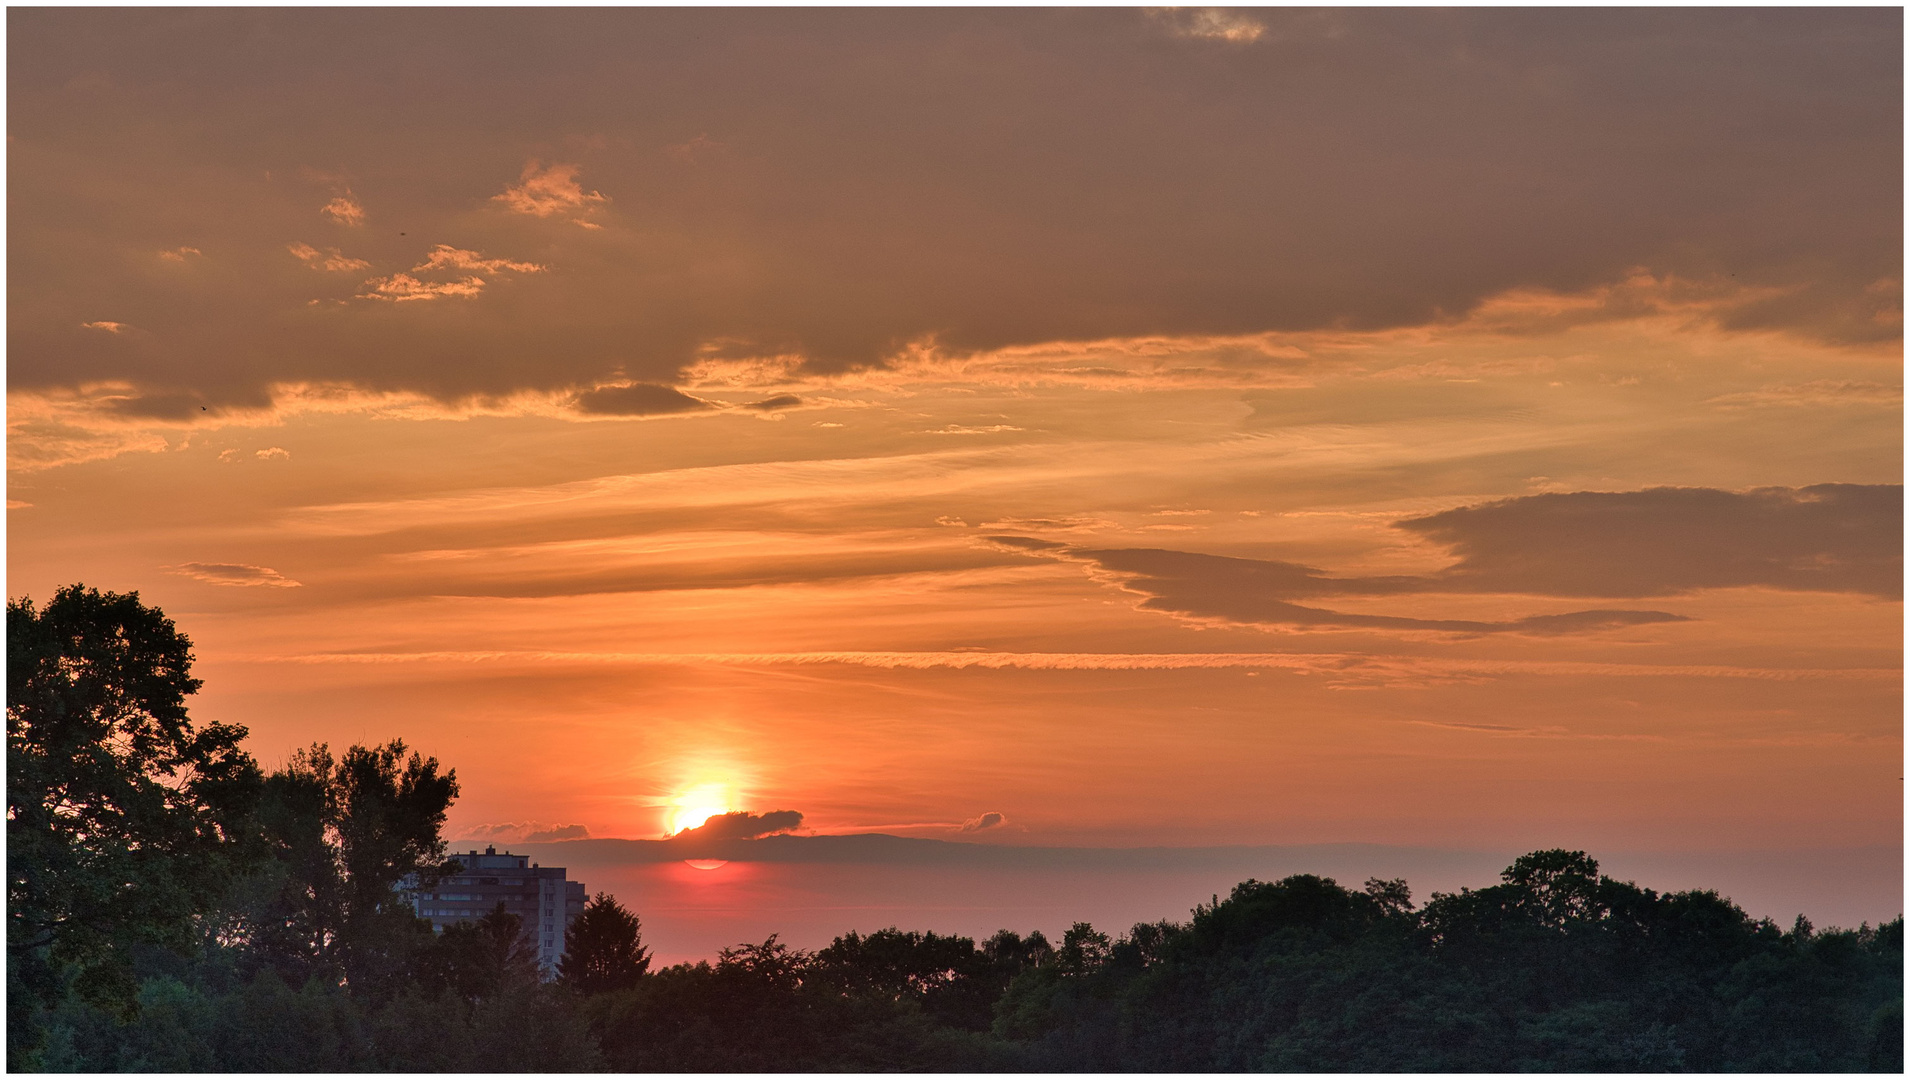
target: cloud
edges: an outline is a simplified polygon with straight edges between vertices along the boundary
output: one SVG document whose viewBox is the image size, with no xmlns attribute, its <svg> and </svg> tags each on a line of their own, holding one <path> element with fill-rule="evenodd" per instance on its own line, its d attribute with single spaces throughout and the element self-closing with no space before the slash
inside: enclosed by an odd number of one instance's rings
<svg viewBox="0 0 1910 1080">
<path fill-rule="evenodd" d="M 1182 37 L 1221 40 L 1237 43 L 1246 43 L 1258 40 L 1267 32 L 1267 26 L 1257 19 L 1239 10 L 1219 8 L 1148 8 L 1148 14 L 1168 27 L 1174 35 Z"/>
<path fill-rule="evenodd" d="M 1481 634 L 1512 632 L 1533 635 L 1554 635 L 1653 623 L 1684 621 L 1682 616 L 1656 611 L 1600 610 L 1498 621 L 1421 618 L 1344 612 L 1292 602 L 1306 597 L 1394 595 L 1434 590 L 1430 578 L 1335 578 L 1318 569 L 1293 563 L 1227 557 L 1161 549 L 1090 549 L 1034 542 L 1022 537 L 989 537 L 993 541 L 1036 553 L 1090 563 L 1128 591 L 1145 596 L 1140 608 L 1187 617 L 1249 625 L 1317 629 L 1354 629 Z"/>
<path fill-rule="evenodd" d="M 350 192 L 332 198 L 320 210 L 338 224 L 354 227 L 362 226 L 365 219 L 365 212 L 363 207 Z"/>
<path fill-rule="evenodd" d="M 531 821 L 524 822 L 488 823 L 478 824 L 451 831 L 448 838 L 451 843 L 464 842 L 497 843 L 527 842 L 532 843 L 588 839 L 591 833 L 584 824 L 553 824 Z"/>
<path fill-rule="evenodd" d="M 165 568 L 168 572 L 214 585 L 243 587 L 262 586 L 284 588 L 299 587 L 301 583 L 290 579 L 270 568 L 244 564 L 189 562 Z"/>
<path fill-rule="evenodd" d="M 411 268 L 411 272 L 370 279 L 363 284 L 370 291 L 357 295 L 361 299 L 379 299 L 397 302 L 440 299 L 447 297 L 475 297 L 488 285 L 486 279 L 469 272 L 478 271 L 494 274 L 500 272 L 537 273 L 548 269 L 542 265 L 500 258 L 487 259 L 479 252 L 461 249 L 451 245 L 437 244 L 425 261 Z M 442 274 L 449 271 L 467 275 L 447 280 L 430 280 L 414 276 L 418 274 Z"/>
<path fill-rule="evenodd" d="M 289 451 L 281 447 L 273 446 L 256 451 L 254 456 L 262 460 L 287 459 L 291 456 Z"/>
<path fill-rule="evenodd" d="M 474 297 L 482 291 L 486 283 L 484 279 L 474 276 L 447 282 L 426 282 L 408 274 L 400 273 L 386 277 L 370 279 L 363 284 L 370 292 L 357 294 L 359 299 L 376 299 L 400 302 L 430 300 L 448 297 Z"/>
<path fill-rule="evenodd" d="M 176 263 L 183 263 L 187 261 L 188 256 L 203 256 L 202 252 L 197 247 L 183 246 L 178 248 L 160 251 L 157 256 L 163 260 Z"/>
<path fill-rule="evenodd" d="M 542 168 L 537 160 L 531 160 L 525 165 L 518 184 L 507 187 L 504 192 L 493 197 L 493 201 L 499 202 L 512 212 L 539 217 L 548 217 L 559 213 L 587 211 L 609 199 L 597 191 L 585 192 L 574 178 L 580 170 L 578 165 L 554 163 Z"/>
<path fill-rule="evenodd" d="M 1018 432 L 1026 429 L 1020 427 L 1004 424 L 998 425 L 976 426 L 956 424 L 950 424 L 938 429 L 934 429 L 923 432 L 924 434 L 945 435 L 967 435 L 986 434 L 1006 432 Z"/>
<path fill-rule="evenodd" d="M 990 811 L 975 818 L 966 820 L 960 827 L 960 832 L 977 832 L 1000 827 L 1006 822 L 1003 813 Z"/>
<path fill-rule="evenodd" d="M 1801 488 L 1763 488 L 1741 493 L 1695 488 L 1660 488 L 1634 492 L 1541 494 L 1475 505 L 1393 523 L 1451 549 L 1459 561 L 1436 574 L 1338 577 L 1303 564 L 1151 548 L 1095 549 L 1021 536 L 989 536 L 987 541 L 1012 550 L 1086 563 L 1124 589 L 1145 596 L 1140 608 L 1245 625 L 1550 636 L 1685 620 L 1684 616 L 1654 610 L 1594 609 L 1494 621 L 1420 618 L 1333 610 L 1296 601 L 1336 597 L 1376 597 L 1447 593 L 1517 594 L 1554 597 L 1665 597 L 1711 588 L 1758 586 L 1781 589 L 1863 593 L 1891 600 L 1902 597 L 1902 486 L 1832 484 Z"/>
<path fill-rule="evenodd" d="M 1708 399 L 1707 403 L 1724 408 L 1743 408 L 1773 406 L 1807 406 L 1869 404 L 1884 406 L 1900 406 L 1903 400 L 1902 386 L 1868 381 L 1842 380 L 1812 380 L 1801 383 L 1767 386 L 1755 390 L 1730 393 Z"/>
<path fill-rule="evenodd" d="M 793 394 L 782 394 L 758 401 L 742 404 L 742 408 L 759 411 L 773 411 L 796 407 L 803 403 L 803 398 Z"/>
<path fill-rule="evenodd" d="M 126 325 L 121 322 L 100 320 L 81 323 L 82 328 L 98 330 L 117 335 L 125 331 Z"/>
<path fill-rule="evenodd" d="M 287 246 L 289 252 L 313 269 L 331 272 L 352 271 L 369 268 L 371 264 L 365 260 L 344 256 L 338 248 L 330 248 L 323 251 L 303 243 L 292 243 Z"/>
<path fill-rule="evenodd" d="M 606 386 L 579 393 L 573 402 L 576 410 L 585 414 L 610 416 L 646 416 L 665 415 L 713 409 L 712 403 L 685 394 L 669 386 L 639 383 L 625 386 Z"/>
<path fill-rule="evenodd" d="M 203 397 L 194 393 L 161 392 L 109 397 L 100 401 L 98 406 L 106 412 L 121 417 L 177 422 L 194 420 L 212 414 L 212 408 Z"/>
<path fill-rule="evenodd" d="M 1434 657 L 1349 653 L 1237 652 L 1129 653 L 948 651 L 938 652 L 835 651 L 790 653 L 644 653 L 487 650 L 483 651 L 347 652 L 241 656 L 235 660 L 265 664 L 352 665 L 444 664 L 497 666 L 505 663 L 534 668 L 550 665 L 736 667 L 847 665 L 885 670 L 1168 671 L 1189 670 L 1270 670 L 1320 678 L 1328 688 L 1339 689 L 1479 683 L 1513 677 L 1689 678 L 1767 681 L 1817 681 L 1900 682 L 1903 673 L 1899 667 L 1807 668 Z"/>
<path fill-rule="evenodd" d="M 1825 484 L 1799 488 L 1767 487 L 1738 493 L 1704 488 L 1657 488 L 1640 491 L 1554 493 L 1502 500 L 1397 522 L 1394 526 L 1450 547 L 1460 560 L 1436 576 L 1436 587 L 1468 591 L 1521 592 L 1555 596 L 1660 597 L 1706 589 L 1747 586 L 1857 593 L 1898 600 L 1902 595 L 1903 486 Z"/>
<path fill-rule="evenodd" d="M 670 838 L 674 842 L 678 841 L 688 844 L 717 841 L 754 839 L 793 831 L 801 826 L 804 815 L 797 811 L 779 810 L 758 815 L 746 812 L 732 812 L 714 816 L 698 827 L 681 831 Z"/>
<path fill-rule="evenodd" d="M 20 143 L 38 148 L 12 189 L 14 274 L 9 377 L 15 390 L 146 380 L 215 396 L 279 382 L 351 382 L 370 390 L 427 392 L 443 400 L 629 380 L 672 383 L 712 345 L 801 358 L 809 374 L 878 368 L 927 338 L 954 359 L 1057 343 L 1445 327 L 1501 297 L 1587 297 L 1561 310 L 1497 306 L 1506 332 L 1652 311 L 1699 326 L 1888 345 L 1901 339 L 1901 13 L 1894 9 L 1348 8 L 1314 30 L 1278 11 L 1152 16 L 1131 9 L 895 10 L 500 9 L 481 18 L 442 18 L 406 9 L 158 10 L 125 17 L 47 7 L 21 19 L 10 77 Z M 312 299 L 270 275 L 242 276 L 194 301 L 149 355 L 115 355 L 72 340 L 74 296 L 127 313 L 167 303 L 143 274 L 102 273 L 96 252 L 177 219 L 221 223 L 194 243 L 223 252 L 310 220 L 309 194 L 275 194 L 218 140 L 253 123 L 266 100 L 282 143 L 379 164 L 384 237 L 442 227 L 462 248 L 504 250 L 529 222 L 603 214 L 603 190 L 632 191 L 626 229 L 540 229 L 537 261 L 580 271 L 541 278 L 503 319 L 447 320 L 424 340 L 413 323 L 361 311 L 284 333 L 288 312 Z M 534 162 L 492 202 L 499 153 L 548 140 L 550 115 L 605 138 L 586 165 Z M 116 86 L 145 86 L 151 56 L 173 56 L 183 94 L 75 95 L 65 87 L 88 70 Z M 1028 378 L 1156 378 L 1086 358 L 1032 367 Z M 552 43 L 512 80 L 473 60 L 530 41 Z M 141 176 L 111 216 L 93 212 L 88 177 Z M 702 131 L 734 148 L 680 168 L 664 149 Z M 1275 357 L 1202 364 L 1208 378 L 1278 375 Z M 435 102 L 429 113 L 393 107 L 388 70 Z M 326 214 L 362 226 L 366 211 L 346 192 Z M 393 282 L 381 298 L 460 295 Z M 1260 39 L 1234 47 L 1243 19 L 1266 26 Z"/>
<path fill-rule="evenodd" d="M 424 272 L 447 268 L 467 271 L 536 273 L 548 269 L 542 265 L 505 259 L 486 259 L 480 253 L 461 249 L 445 244 L 436 244 L 427 260 L 412 268 L 413 272 Z"/>
</svg>

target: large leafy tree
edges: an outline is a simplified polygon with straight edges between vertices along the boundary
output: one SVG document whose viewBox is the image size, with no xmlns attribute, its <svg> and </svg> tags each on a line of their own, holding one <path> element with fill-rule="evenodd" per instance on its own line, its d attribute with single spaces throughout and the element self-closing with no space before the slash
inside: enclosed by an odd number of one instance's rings
<svg viewBox="0 0 1910 1080">
<path fill-rule="evenodd" d="M 191 676 L 192 644 L 158 609 L 141 604 L 137 593 L 114 594 L 75 585 L 61 589 L 40 609 L 24 596 L 7 606 L 8 956 L 10 1067 L 26 1066 L 38 1041 L 35 1012 L 69 993 L 125 1016 L 137 1007 L 131 950 L 144 943 L 188 950 L 205 928 L 203 918 L 222 895 L 231 873 L 251 850 L 243 824 L 260 787 L 257 765 L 240 747 L 245 728 L 216 722 L 195 726 L 184 702 L 201 684 Z"/>
<path fill-rule="evenodd" d="M 346 982 L 355 993 L 387 994 L 407 982 L 414 955 L 429 942 L 429 923 L 415 916 L 405 888 L 428 888 L 457 864 L 445 859 L 441 830 L 447 810 L 459 791 L 454 769 L 440 773 L 439 761 L 408 750 L 400 739 L 376 747 L 353 746 L 336 758 L 324 743 L 297 752 L 285 767 L 267 778 L 258 818 L 275 856 L 272 869 L 253 890 L 263 894 L 246 918 L 245 937 L 254 955 L 297 982 L 313 976 Z"/>
<path fill-rule="evenodd" d="M 640 919 L 606 893 L 599 892 L 567 928 L 565 956 L 558 962 L 559 981 L 585 994 L 595 994 L 635 987 L 648 968 L 650 961 L 648 950 L 641 944 Z"/>
</svg>

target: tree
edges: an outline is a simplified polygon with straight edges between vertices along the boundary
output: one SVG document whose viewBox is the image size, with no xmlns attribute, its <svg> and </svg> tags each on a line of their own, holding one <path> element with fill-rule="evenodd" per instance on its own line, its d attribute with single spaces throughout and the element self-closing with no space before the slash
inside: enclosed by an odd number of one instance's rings
<svg viewBox="0 0 1910 1080">
<path fill-rule="evenodd" d="M 487 1001 L 509 992 L 533 987 L 541 981 L 535 950 L 522 930 L 521 920 L 501 903 L 475 923 L 460 922 L 445 928 L 430 947 L 420 967 L 435 968 L 432 981 L 442 981 L 442 986 L 470 1002 Z"/>
<path fill-rule="evenodd" d="M 1594 920 L 1601 914 L 1598 895 L 1600 882 L 1599 863 L 1584 852 L 1549 849 L 1521 856 L 1501 874 L 1508 885 L 1528 891 L 1530 907 L 1537 918 L 1546 925 L 1559 928 L 1570 922 Z"/>
<path fill-rule="evenodd" d="M 270 876 L 257 890 L 268 894 L 245 920 L 253 953 L 296 982 L 313 975 L 345 981 L 355 994 L 385 995 L 405 982 L 413 953 L 429 942 L 429 923 L 417 917 L 404 889 L 428 889 L 458 864 L 445 859 L 440 829 L 459 789 L 454 769 L 440 774 L 437 760 L 409 751 L 401 739 L 378 747 L 353 746 L 336 760 L 325 743 L 297 752 L 287 766 L 267 779 L 258 818 L 261 830 L 271 838 L 275 860 Z"/>
<path fill-rule="evenodd" d="M 1076 922 L 1065 932 L 1062 946 L 1055 953 L 1056 968 L 1064 974 L 1086 974 L 1097 970 L 1108 962 L 1112 954 L 1112 943 L 1109 935 L 1096 930 L 1089 922 Z"/>
<path fill-rule="evenodd" d="M 184 702 L 201 684 L 190 675 L 192 644 L 158 609 L 141 604 L 137 593 L 105 593 L 75 585 L 60 589 L 42 609 L 25 597 L 8 602 L 7 764 L 9 1067 L 28 1067 L 39 1037 L 34 1010 L 59 1002 L 70 988 L 84 1000 L 125 1016 L 138 1009 L 130 949 L 142 943 L 189 950 L 232 871 L 251 853 L 240 825 L 257 794 L 260 778 L 255 761 L 240 748 L 245 728 L 214 722 L 195 727 Z"/>
<path fill-rule="evenodd" d="M 559 981 L 585 994 L 595 994 L 635 987 L 651 963 L 648 951 L 641 945 L 639 916 L 624 908 L 607 893 L 599 892 L 567 928 L 565 938 L 565 954 L 558 963 Z"/>
</svg>

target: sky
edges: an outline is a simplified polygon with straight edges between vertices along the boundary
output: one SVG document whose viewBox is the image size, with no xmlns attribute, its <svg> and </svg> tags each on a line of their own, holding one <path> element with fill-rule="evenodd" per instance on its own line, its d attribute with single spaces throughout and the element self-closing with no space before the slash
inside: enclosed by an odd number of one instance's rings
<svg viewBox="0 0 1910 1080">
<path fill-rule="evenodd" d="M 977 844 L 1096 848 L 1347 844 L 1509 855 L 1546 846 L 1624 853 L 1639 866 L 1764 865 L 1785 903 L 1842 902 L 1860 885 L 1870 919 L 1901 911 L 1901 871 L 1874 873 L 1902 847 L 1902 13 L 1898 10 L 305 10 L 12 9 L 8 13 L 8 593 L 43 599 L 63 583 L 140 591 L 196 642 L 199 717 L 243 724 L 268 767 L 306 744 L 403 740 L 458 771 L 448 836 L 508 843 L 664 835 L 713 813 L 794 811 L 800 836 L 872 831 Z M 1794 888 L 1800 852 L 1853 852 L 1814 894 Z M 801 889 L 867 889 L 812 868 Z"/>
</svg>

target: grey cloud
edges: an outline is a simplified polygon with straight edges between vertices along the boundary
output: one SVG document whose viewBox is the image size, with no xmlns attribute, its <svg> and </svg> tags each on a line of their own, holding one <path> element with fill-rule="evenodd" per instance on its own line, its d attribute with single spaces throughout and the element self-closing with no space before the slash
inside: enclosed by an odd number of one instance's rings
<svg viewBox="0 0 1910 1080">
<path fill-rule="evenodd" d="M 1439 588 L 1572 596 L 1666 597 L 1699 589 L 1744 586 L 1859 593 L 1891 599 L 1902 598 L 1903 486 L 1826 484 L 1799 488 L 1768 487 L 1740 493 L 1704 488 L 1660 488 L 1631 492 L 1582 492 L 1514 498 L 1398 522 L 1396 526 L 1449 546 L 1460 560 L 1437 577 Z"/>
<path fill-rule="evenodd" d="M 731 812 L 711 817 L 701 826 L 683 831 L 670 838 L 672 842 L 694 845 L 698 843 L 757 839 L 777 834 L 788 833 L 800 827 L 803 820 L 803 813 L 789 810 L 779 810 L 760 814 L 744 812 Z"/>
<path fill-rule="evenodd" d="M 1320 596 L 1393 595 L 1437 590 L 1433 578 L 1390 577 L 1336 578 L 1301 564 L 1217 556 L 1161 549 L 1086 549 L 1013 537 L 993 537 L 996 542 L 1041 554 L 1085 561 L 1121 576 L 1126 589 L 1146 596 L 1140 608 L 1196 618 L 1219 619 L 1243 624 L 1332 629 L 1359 629 L 1479 634 L 1511 632 L 1535 635 L 1553 635 L 1652 623 L 1685 621 L 1683 616 L 1654 611 L 1586 611 L 1505 621 L 1447 620 L 1350 613 L 1292 603 L 1293 598 Z"/>
<path fill-rule="evenodd" d="M 685 394 L 668 386 L 638 383 L 634 385 L 603 387 L 580 393 L 574 401 L 574 407 L 581 412 L 594 415 L 635 416 L 665 415 L 712 409 L 711 403 Z"/>
<path fill-rule="evenodd" d="M 876 363 L 899 344 L 932 334 L 950 350 L 1126 335 L 1402 326 L 1450 317 L 1513 286 L 1573 291 L 1621 280 L 1631 268 L 1754 287 L 1761 299 L 1725 307 L 1730 325 L 1790 328 L 1836 340 L 1895 339 L 1900 302 L 1877 284 L 1901 278 L 1901 10 L 1891 9 L 1367 9 L 1162 18 L 1134 10 L 852 9 L 21 9 L 10 14 L 10 379 L 15 390 L 120 380 L 189 390 L 216 401 L 281 380 L 344 381 L 447 397 L 594 384 L 616 372 L 664 383 L 710 343 L 805 356 L 816 369 Z M 385 276 L 419 264 L 437 244 L 505 252 L 550 268 L 451 303 L 351 304 L 283 250 L 344 187 L 350 177 L 353 253 Z M 493 200 L 536 159 L 592 195 L 590 223 L 515 213 Z M 188 276 L 156 276 L 123 252 L 182 246 L 218 253 Z M 74 333 L 104 310 L 145 334 Z M 699 137 L 723 153 L 670 153 Z"/>
<path fill-rule="evenodd" d="M 1249 624 L 1358 629 L 1560 635 L 1686 619 L 1654 610 L 1595 609 L 1501 621 L 1441 620 L 1341 612 L 1294 601 L 1339 596 L 1393 596 L 1438 592 L 1513 593 L 1560 597 L 1658 597 L 1732 586 L 1855 592 L 1891 599 L 1902 597 L 1902 486 L 1829 485 L 1798 488 L 1765 488 L 1739 493 L 1710 489 L 1664 488 L 1633 492 L 1551 494 L 1503 500 L 1394 523 L 1451 547 L 1460 561 L 1439 573 L 1417 576 L 1336 577 L 1308 565 L 1160 549 L 1092 549 L 1023 537 L 989 537 L 999 547 L 1091 563 L 1122 578 L 1125 588 L 1145 596 L 1143 609 Z"/>
<path fill-rule="evenodd" d="M 581 570 L 518 568 L 487 574 L 464 574 L 413 564 L 402 575 L 365 578 L 356 586 L 365 596 L 431 595 L 505 597 L 543 597 L 704 589 L 732 589 L 795 583 L 809 583 L 916 574 L 930 574 L 1012 564 L 1013 558 L 982 550 L 958 549 L 859 553 L 771 559 L 739 559 L 703 564 L 680 563 L 637 567 L 606 567 Z"/>
<path fill-rule="evenodd" d="M 200 393 L 161 390 L 125 396 L 112 396 L 104 399 L 106 411 L 125 417 L 177 421 L 219 418 L 232 409 L 270 407 L 271 397 L 257 388 L 246 388 L 222 394 L 216 399 Z"/>
<path fill-rule="evenodd" d="M 1069 545 L 1059 542 L 1041 540 L 1036 538 L 1010 535 L 993 535 L 983 538 L 994 545 L 1020 551 L 1037 552 L 1048 552 L 1066 549 Z"/>
<path fill-rule="evenodd" d="M 214 585 L 243 587 L 260 586 L 287 588 L 300 586 L 300 582 L 291 579 L 271 568 L 246 564 L 189 562 L 166 568 L 169 572 Z"/>
<path fill-rule="evenodd" d="M 760 411 L 772 411 L 800 406 L 803 399 L 797 395 L 789 394 L 782 394 L 758 401 L 742 404 L 742 408 Z"/>
<path fill-rule="evenodd" d="M 517 843 L 530 842 L 537 843 L 588 839 L 590 835 L 587 827 L 582 824 L 548 824 L 531 821 L 521 822 L 486 823 L 469 826 L 456 831 L 450 838 L 453 842 L 467 842 L 472 841 Z"/>
<path fill-rule="evenodd" d="M 1005 818 L 1002 813 L 992 812 L 986 812 L 975 818 L 965 821 L 962 825 L 960 831 L 965 832 L 976 832 L 996 828 L 1005 824 Z"/>
</svg>

